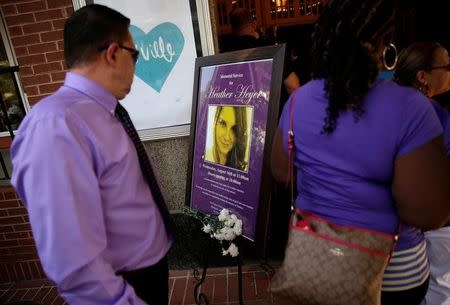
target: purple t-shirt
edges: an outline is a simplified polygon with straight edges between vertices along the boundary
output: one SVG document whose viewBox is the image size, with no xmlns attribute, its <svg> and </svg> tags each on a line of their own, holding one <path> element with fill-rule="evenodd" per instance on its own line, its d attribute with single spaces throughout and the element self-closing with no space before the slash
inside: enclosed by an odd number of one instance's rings
<svg viewBox="0 0 450 305">
<path fill-rule="evenodd" d="M 313 80 L 296 90 L 293 95 L 295 99 L 293 125 L 295 149 L 295 165 L 297 169 L 297 187 L 299 195 L 296 199 L 296 206 L 300 208 L 317 214 L 338 224 L 359 226 L 394 234 L 398 226 L 398 217 L 391 189 L 395 159 L 415 149 L 441 134 L 443 130 L 431 104 L 425 97 L 414 89 L 402 87 L 388 80 L 377 80 L 370 92 L 366 96 L 364 104 L 364 113 L 359 121 L 355 121 L 353 112 L 340 113 L 335 131 L 329 135 L 321 133 L 328 103 L 324 89 L 324 80 Z M 402 235 L 396 248 L 400 250 L 416 245 L 424 236 L 418 231 L 402 224 Z M 287 133 L 289 129 L 289 123 L 291 99 L 284 107 L 280 120 L 279 126 L 284 136 L 284 147 L 287 152 Z"/>
</svg>

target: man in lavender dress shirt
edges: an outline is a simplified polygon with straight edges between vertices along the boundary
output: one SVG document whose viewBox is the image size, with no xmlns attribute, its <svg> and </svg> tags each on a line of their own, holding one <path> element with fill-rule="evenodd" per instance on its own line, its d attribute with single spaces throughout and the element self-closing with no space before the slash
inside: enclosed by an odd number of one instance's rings
<svg viewBox="0 0 450 305">
<path fill-rule="evenodd" d="M 63 298 L 70 304 L 90 305 L 111 304 L 168 304 L 168 271 L 166 255 L 172 243 L 170 235 L 166 230 L 160 213 L 141 171 L 135 147 L 114 113 L 117 101 L 124 98 L 130 90 L 138 54 L 128 28 L 131 20 L 117 12 L 102 5 L 89 5 L 78 10 L 67 20 L 64 30 L 64 43 L 66 63 L 70 70 L 67 74 L 64 85 L 55 93 L 39 102 L 24 119 L 12 144 L 13 173 L 12 182 L 28 210 L 33 232 L 41 262 L 48 277 L 56 283 Z"/>
</svg>

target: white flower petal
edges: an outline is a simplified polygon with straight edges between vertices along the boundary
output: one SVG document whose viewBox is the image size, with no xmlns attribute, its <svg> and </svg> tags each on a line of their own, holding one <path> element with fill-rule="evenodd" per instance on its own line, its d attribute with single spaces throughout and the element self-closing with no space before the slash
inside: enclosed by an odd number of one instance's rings
<svg viewBox="0 0 450 305">
<path fill-rule="evenodd" d="M 229 214 L 229 210 L 227 209 L 222 209 L 219 215 L 227 216 L 227 218 Z"/>
<path fill-rule="evenodd" d="M 233 243 L 231 243 L 227 251 L 228 251 L 229 254 L 233 257 L 239 256 L 237 255 L 239 254 L 238 247 Z"/>
<path fill-rule="evenodd" d="M 206 225 L 202 228 L 203 232 L 208 233 L 210 233 L 212 229 L 211 225 L 209 224 Z"/>
<path fill-rule="evenodd" d="M 219 233 L 215 233 L 214 236 L 217 240 L 224 240 L 224 234 Z"/>
<path fill-rule="evenodd" d="M 231 219 L 229 219 L 225 221 L 225 226 L 230 227 L 232 227 L 234 223 L 235 222 Z"/>
</svg>

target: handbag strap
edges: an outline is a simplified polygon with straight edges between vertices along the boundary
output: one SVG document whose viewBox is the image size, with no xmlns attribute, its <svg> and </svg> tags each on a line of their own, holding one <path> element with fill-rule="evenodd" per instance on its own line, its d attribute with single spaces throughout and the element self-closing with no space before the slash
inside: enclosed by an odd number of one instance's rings
<svg viewBox="0 0 450 305">
<path fill-rule="evenodd" d="M 288 175 L 290 183 L 290 190 L 291 204 L 290 211 L 291 215 L 290 226 L 294 226 L 301 227 L 308 230 L 311 230 L 311 227 L 309 223 L 303 216 L 299 210 L 295 208 L 294 187 L 294 154 L 295 150 L 294 137 L 293 124 L 295 96 L 295 91 L 290 98 L 290 119 L 288 135 Z"/>
<path fill-rule="evenodd" d="M 293 162 L 294 150 L 295 149 L 294 144 L 293 120 L 294 105 L 295 99 L 295 91 L 291 96 L 290 100 L 291 104 L 290 105 L 290 119 L 288 135 L 288 175 L 290 183 L 291 205 L 291 212 L 292 214 L 295 210 L 294 187 L 294 166 Z"/>
</svg>

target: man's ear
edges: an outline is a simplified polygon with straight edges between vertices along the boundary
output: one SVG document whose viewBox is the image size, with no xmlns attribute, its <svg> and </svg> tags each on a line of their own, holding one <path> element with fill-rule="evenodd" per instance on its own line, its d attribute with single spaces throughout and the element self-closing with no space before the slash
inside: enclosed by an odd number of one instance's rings
<svg viewBox="0 0 450 305">
<path fill-rule="evenodd" d="M 114 65 L 115 66 L 117 62 L 117 51 L 119 50 L 119 46 L 118 44 L 114 42 L 109 45 L 105 52 L 105 58 L 106 62 L 110 65 Z"/>
</svg>

